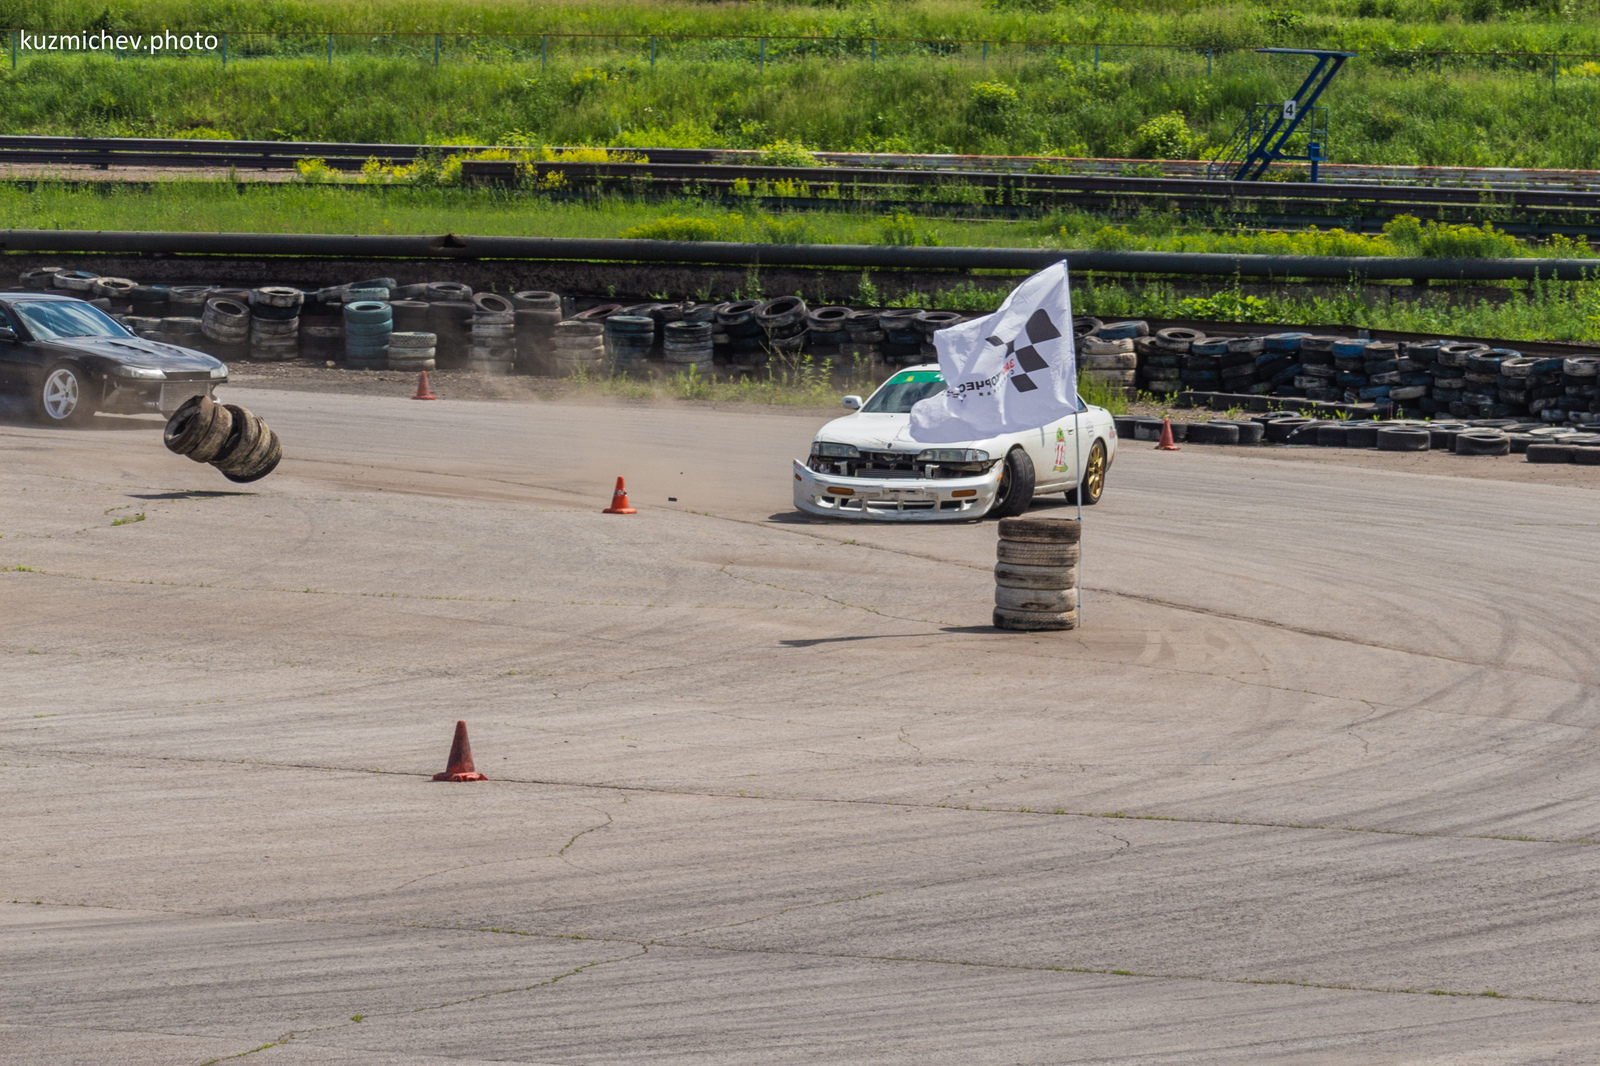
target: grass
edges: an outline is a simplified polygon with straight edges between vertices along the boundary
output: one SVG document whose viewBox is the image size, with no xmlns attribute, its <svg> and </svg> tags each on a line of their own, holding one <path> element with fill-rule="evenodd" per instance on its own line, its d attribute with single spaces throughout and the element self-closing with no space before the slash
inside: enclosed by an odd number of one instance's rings
<svg viewBox="0 0 1600 1066">
<path fill-rule="evenodd" d="M 57 56 L 28 58 L 15 73 L 0 68 L 0 99 L 9 132 L 68 135 L 201 136 L 356 141 L 762 148 L 781 140 L 817 149 L 1157 157 L 1202 155 L 1223 145 L 1250 103 L 1287 97 L 1304 74 L 1305 61 L 1240 53 L 1215 59 L 1209 77 L 1204 53 L 1104 53 L 1098 68 L 1082 48 L 1017 54 L 982 62 L 972 56 L 883 60 L 816 58 L 769 62 L 764 72 L 747 60 L 663 60 L 653 69 L 643 59 L 559 58 L 542 73 L 538 62 L 453 62 L 434 67 L 429 58 L 253 59 L 222 66 L 218 61 Z M 1552 88 L 1546 70 L 1416 69 L 1357 59 L 1336 80 L 1322 101 L 1332 109 L 1332 157 L 1346 163 L 1600 168 L 1600 128 L 1586 118 L 1600 110 L 1600 64 L 1578 64 Z"/>
<path fill-rule="evenodd" d="M 1075 248 L 1303 255 L 1372 256 L 1407 255 L 1485 257 L 1534 256 L 1589 257 L 1595 254 L 1587 243 L 1557 237 L 1539 244 L 1522 243 L 1492 227 L 1423 223 L 1404 215 L 1373 235 L 1314 229 L 1286 232 L 1212 226 L 1153 211 L 1115 224 L 1098 215 L 1068 211 L 1016 222 L 915 218 L 899 210 L 888 214 L 865 207 L 832 211 L 768 211 L 755 204 L 735 208 L 691 199 L 652 204 L 613 195 L 579 202 L 505 190 L 395 186 L 363 187 L 209 181 L 149 187 L 114 185 L 0 184 L 0 228 L 226 232 L 521 235 L 790 243 Z"/>
<path fill-rule="evenodd" d="M 1371 48 L 1525 49 L 1578 51 L 1600 47 L 1592 3 L 1548 0 L 1512 3 L 1495 0 L 1302 0 L 1290 9 L 1277 0 L 1189 5 L 1166 0 L 988 0 L 899 0 L 892 4 L 859 0 L 797 0 L 793 2 L 707 3 L 694 0 L 589 0 L 541 3 L 534 8 L 519 0 L 3 0 L 0 17 L 5 25 L 60 32 L 80 28 L 142 29 L 171 28 L 271 32 L 401 32 L 815 35 L 836 38 L 884 37 L 1149 42 L 1220 48 L 1251 48 L 1269 45 Z"/>
</svg>

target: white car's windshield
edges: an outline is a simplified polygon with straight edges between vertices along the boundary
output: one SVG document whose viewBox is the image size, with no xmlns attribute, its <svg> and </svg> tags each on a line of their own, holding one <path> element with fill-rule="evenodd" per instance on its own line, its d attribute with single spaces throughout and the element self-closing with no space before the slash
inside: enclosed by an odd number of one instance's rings
<svg viewBox="0 0 1600 1066">
<path fill-rule="evenodd" d="M 944 383 L 941 375 L 936 371 L 904 371 L 889 379 L 867 402 L 861 410 L 866 413 L 908 414 L 915 403 L 944 391 Z"/>
<path fill-rule="evenodd" d="M 97 308 L 86 303 L 46 301 L 33 302 L 19 301 L 12 306 L 37 341 L 71 337 L 91 337 L 95 336 L 122 337 L 130 336 L 127 330 Z"/>
</svg>

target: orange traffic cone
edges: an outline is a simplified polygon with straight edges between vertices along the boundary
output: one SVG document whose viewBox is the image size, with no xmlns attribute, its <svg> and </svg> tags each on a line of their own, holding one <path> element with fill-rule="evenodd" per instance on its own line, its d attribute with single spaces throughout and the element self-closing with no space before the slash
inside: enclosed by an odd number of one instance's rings
<svg viewBox="0 0 1600 1066">
<path fill-rule="evenodd" d="M 636 510 L 631 507 L 626 491 L 623 476 L 618 476 L 612 502 L 610 507 L 604 509 L 602 513 L 613 514 L 636 514 Z"/>
<path fill-rule="evenodd" d="M 486 776 L 475 771 L 472 755 L 465 722 L 458 720 L 446 770 L 433 776 L 433 780 L 457 782 L 488 780 Z"/>
<path fill-rule="evenodd" d="M 1170 423 L 1170 419 L 1163 419 L 1163 428 L 1156 450 L 1171 451 L 1181 450 L 1179 446 L 1175 444 L 1173 437 Z"/>
<path fill-rule="evenodd" d="M 419 378 L 416 395 L 412 398 L 416 400 L 437 400 L 436 396 L 432 394 L 429 388 L 426 370 L 419 372 Z"/>
</svg>

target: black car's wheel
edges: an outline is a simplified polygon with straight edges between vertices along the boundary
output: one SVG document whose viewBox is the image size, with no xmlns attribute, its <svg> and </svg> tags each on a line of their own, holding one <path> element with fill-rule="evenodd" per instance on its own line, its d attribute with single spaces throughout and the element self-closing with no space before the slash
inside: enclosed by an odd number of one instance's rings
<svg viewBox="0 0 1600 1066">
<path fill-rule="evenodd" d="M 94 412 L 94 404 L 89 381 L 82 371 L 68 364 L 55 364 L 47 370 L 34 394 L 34 404 L 37 415 L 45 424 L 65 426 L 83 424 Z"/>
<path fill-rule="evenodd" d="M 1091 448 L 1080 486 L 1066 492 L 1067 500 L 1074 502 L 1081 500 L 1082 505 L 1089 506 L 1097 503 L 1103 494 L 1108 466 L 1107 450 L 1104 441 L 1096 441 Z"/>
<path fill-rule="evenodd" d="M 998 518 L 1013 517 L 1024 513 L 1032 503 L 1035 486 L 1035 470 L 1031 459 L 1022 448 L 1014 448 L 1006 457 L 995 501 L 988 513 L 988 517 Z"/>
</svg>

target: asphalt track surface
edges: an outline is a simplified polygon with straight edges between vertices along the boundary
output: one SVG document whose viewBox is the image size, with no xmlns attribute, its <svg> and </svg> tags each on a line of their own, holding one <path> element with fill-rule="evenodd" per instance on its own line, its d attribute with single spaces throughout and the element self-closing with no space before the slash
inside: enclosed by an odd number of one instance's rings
<svg viewBox="0 0 1600 1066">
<path fill-rule="evenodd" d="M 815 416 L 643 406 L 435 402 L 234 389 L 285 438 L 283 468 L 245 492 L 163 449 L 150 418 L 68 433 L 0 423 L 0 898 L 0 1061 L 36 1063 L 563 1063 L 1589 1063 L 1600 1057 L 1594 635 L 1600 496 L 1592 490 L 1128 444 L 1084 533 L 1085 628 L 1071 634 L 1011 635 L 988 628 L 995 526 L 901 527 L 809 524 L 790 512 L 787 464 L 816 428 Z M 484 784 L 436 784 L 456 718 L 467 719 Z M 616 473 L 626 473 L 637 516 L 600 515 Z"/>
</svg>

